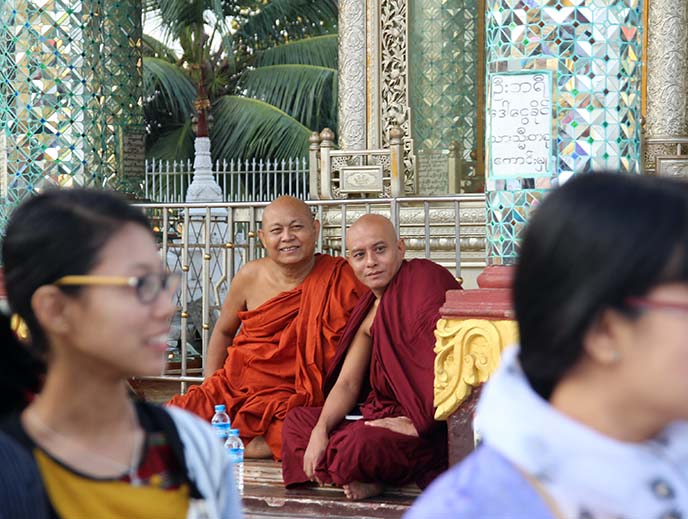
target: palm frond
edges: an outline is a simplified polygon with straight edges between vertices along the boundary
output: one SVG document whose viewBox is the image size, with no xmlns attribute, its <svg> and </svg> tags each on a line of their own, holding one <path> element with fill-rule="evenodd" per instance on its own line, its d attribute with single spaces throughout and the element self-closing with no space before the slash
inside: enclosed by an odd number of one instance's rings
<svg viewBox="0 0 688 519">
<path fill-rule="evenodd" d="M 307 35 L 331 33 L 336 28 L 338 13 L 337 0 L 271 0 L 256 13 L 248 18 L 239 31 L 240 36 L 250 41 L 256 42 L 277 41 L 281 40 L 280 33 L 286 29 L 290 39 L 298 39 Z"/>
<path fill-rule="evenodd" d="M 246 158 L 265 158 L 286 159 L 292 157 L 303 157 L 307 156 L 311 131 L 286 113 L 273 106 L 259 100 L 235 96 L 224 96 L 217 101 L 213 107 L 214 121 L 211 132 L 214 159 Z"/>
<path fill-rule="evenodd" d="M 238 15 L 240 7 L 237 2 L 220 0 L 145 0 L 150 4 L 155 4 L 165 32 L 167 36 L 180 37 L 183 32 L 191 28 L 195 31 L 202 31 L 205 24 L 213 25 L 223 39 L 230 37 L 229 18 Z M 208 18 L 208 12 L 213 14 Z"/>
<path fill-rule="evenodd" d="M 160 0 L 143 0 L 142 5 L 142 10 L 144 13 L 148 13 L 153 12 L 159 10 L 160 2 Z"/>
<path fill-rule="evenodd" d="M 174 64 L 177 60 L 177 57 L 174 51 L 162 42 L 151 36 L 143 33 L 142 49 L 144 58 L 145 57 L 159 58 Z"/>
<path fill-rule="evenodd" d="M 204 22 L 204 12 L 208 7 L 208 0 L 159 0 L 157 1 L 160 16 L 167 35 L 173 36 L 177 36 L 185 29 L 192 27 L 202 26 Z"/>
<path fill-rule="evenodd" d="M 326 35 L 309 37 L 299 40 L 292 41 L 288 43 L 271 47 L 260 52 L 256 61 L 256 67 L 286 64 L 303 64 L 327 67 L 332 68 L 337 68 L 338 49 L 337 34 L 328 34 Z"/>
<path fill-rule="evenodd" d="M 180 121 L 189 117 L 193 110 L 193 102 L 196 96 L 196 87 L 184 71 L 179 67 L 160 58 L 144 57 L 143 62 L 143 85 L 146 104 L 150 105 L 149 109 L 163 111 Z"/>
<path fill-rule="evenodd" d="M 263 4 L 265 0 L 242 0 L 241 2 L 220 0 L 206 0 L 201 2 L 205 9 L 212 9 L 223 13 L 227 16 L 237 15 L 242 9 L 246 8 L 255 9 Z M 183 13 L 183 2 L 190 3 L 192 0 L 143 0 L 143 12 L 147 13 L 156 11 L 160 11 L 163 7 L 167 7 L 172 12 Z"/>
<path fill-rule="evenodd" d="M 193 157 L 194 153 L 194 136 L 191 125 L 191 118 L 183 124 L 169 130 L 165 133 L 158 136 L 154 141 L 147 145 L 146 157 L 150 159 L 175 161 L 173 160 L 185 160 Z"/>
<path fill-rule="evenodd" d="M 312 130 L 320 131 L 323 127 L 336 127 L 336 103 L 337 73 L 336 69 L 306 65 L 274 65 L 246 71 L 242 79 L 241 88 L 246 96 L 261 100 L 278 108 L 287 113 Z"/>
</svg>

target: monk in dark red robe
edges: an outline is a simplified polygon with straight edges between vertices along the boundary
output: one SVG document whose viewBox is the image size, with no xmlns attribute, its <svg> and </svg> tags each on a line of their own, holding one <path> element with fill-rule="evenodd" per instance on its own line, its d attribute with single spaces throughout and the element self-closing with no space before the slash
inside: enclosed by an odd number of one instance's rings
<svg viewBox="0 0 688 519">
<path fill-rule="evenodd" d="M 345 259 L 313 254 L 319 226 L 304 203 L 290 197 L 281 197 L 266 208 L 259 233 L 269 257 L 248 263 L 236 274 L 211 338 L 206 365 L 206 380 L 199 386 L 191 387 L 186 395 L 173 397 L 169 403 L 189 410 L 208 420 L 213 416 L 215 404 L 225 404 L 234 428 L 238 428 L 246 447 L 246 457 L 281 457 L 282 424 L 288 410 L 295 407 L 321 405 L 324 401 L 324 379 L 334 357 L 339 340 L 352 310 L 362 294 L 368 291 L 356 278 Z"/>
<path fill-rule="evenodd" d="M 353 225 L 346 236 L 350 262 L 358 278 L 373 291 L 363 297 L 352 314 L 326 382 L 328 394 L 324 407 L 293 409 L 287 416 L 283 429 L 283 477 L 287 487 L 311 481 L 341 485 L 349 499 L 360 499 L 380 493 L 386 485 L 403 485 L 414 481 L 422 488 L 447 467 L 447 434 L 445 422 L 435 422 L 433 399 L 435 328 L 446 291 L 460 287 L 447 269 L 427 260 L 404 261 L 404 243 L 398 239 L 390 221 L 378 215 L 366 215 Z M 359 407 L 363 418 L 357 421 L 345 420 L 346 416 L 360 399 L 362 394 L 365 402 Z"/>
</svg>

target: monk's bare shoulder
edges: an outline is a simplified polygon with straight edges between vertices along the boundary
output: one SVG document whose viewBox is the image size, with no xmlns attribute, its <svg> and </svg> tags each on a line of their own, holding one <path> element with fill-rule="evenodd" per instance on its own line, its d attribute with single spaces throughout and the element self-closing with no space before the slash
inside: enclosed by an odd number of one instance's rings
<svg viewBox="0 0 688 519">
<path fill-rule="evenodd" d="M 369 337 L 371 337 L 371 329 L 377 313 L 378 304 L 379 300 L 376 300 L 372 306 L 368 313 L 361 323 L 359 330 Z"/>
<path fill-rule="evenodd" d="M 251 261 L 243 265 L 235 275 L 232 280 L 230 286 L 230 297 L 236 300 L 240 300 L 242 309 L 245 309 L 248 294 L 258 286 L 265 277 L 266 269 L 265 261 L 269 261 L 264 258 Z"/>
<path fill-rule="evenodd" d="M 240 282 L 249 281 L 252 277 L 255 282 L 255 276 L 259 276 L 267 273 L 272 262 L 269 258 L 261 258 L 249 262 L 243 265 L 236 274 L 234 279 Z"/>
<path fill-rule="evenodd" d="M 249 310 L 253 310 L 284 290 L 274 283 L 274 262 L 267 258 L 261 258 L 250 262 L 241 267 L 235 276 L 230 286 L 233 296 L 244 300 L 244 309 Z"/>
</svg>

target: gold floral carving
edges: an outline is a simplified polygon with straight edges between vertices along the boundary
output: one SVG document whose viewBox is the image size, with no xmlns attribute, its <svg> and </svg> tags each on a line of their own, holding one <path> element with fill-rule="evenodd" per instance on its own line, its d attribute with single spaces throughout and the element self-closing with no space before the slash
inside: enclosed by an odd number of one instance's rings
<svg viewBox="0 0 688 519">
<path fill-rule="evenodd" d="M 517 342 L 518 338 L 517 325 L 515 321 L 507 320 L 496 321 L 483 319 L 440 319 L 435 330 L 436 341 L 435 350 L 434 402 L 436 409 L 435 420 L 446 420 L 470 394 L 473 388 L 487 381 L 499 364 L 502 351 L 508 346 Z"/>
<path fill-rule="evenodd" d="M 403 133 L 404 163 L 404 187 L 407 195 L 418 193 L 417 179 L 415 173 L 415 154 L 412 136 L 408 84 L 408 0 L 380 0 L 380 69 L 381 81 L 380 88 L 382 148 L 390 147 L 390 136 L 388 130 L 394 126 L 400 127 Z"/>
</svg>

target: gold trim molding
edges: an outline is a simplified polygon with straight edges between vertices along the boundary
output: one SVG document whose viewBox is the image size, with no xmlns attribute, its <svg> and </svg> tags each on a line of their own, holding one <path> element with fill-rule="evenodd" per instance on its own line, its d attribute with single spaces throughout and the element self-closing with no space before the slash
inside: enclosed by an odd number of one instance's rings
<svg viewBox="0 0 688 519">
<path fill-rule="evenodd" d="M 446 420 L 471 393 L 472 389 L 487 381 L 498 367 L 502 350 L 518 341 L 518 333 L 516 321 L 508 320 L 464 319 L 440 319 L 435 330 L 436 343 L 435 347 L 434 402 L 436 409 L 435 420 Z"/>
</svg>

